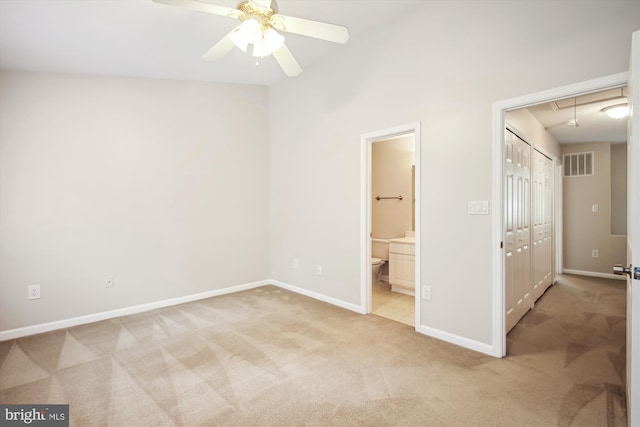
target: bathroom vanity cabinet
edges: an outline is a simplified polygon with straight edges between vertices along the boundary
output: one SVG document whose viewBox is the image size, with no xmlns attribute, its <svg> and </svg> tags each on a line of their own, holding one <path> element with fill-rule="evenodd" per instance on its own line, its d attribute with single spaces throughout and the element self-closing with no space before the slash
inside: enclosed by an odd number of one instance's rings
<svg viewBox="0 0 640 427">
<path fill-rule="evenodd" d="M 415 295 L 415 237 L 403 237 L 405 238 L 389 239 L 389 282 L 392 287 L 392 291 L 413 296 Z"/>
</svg>

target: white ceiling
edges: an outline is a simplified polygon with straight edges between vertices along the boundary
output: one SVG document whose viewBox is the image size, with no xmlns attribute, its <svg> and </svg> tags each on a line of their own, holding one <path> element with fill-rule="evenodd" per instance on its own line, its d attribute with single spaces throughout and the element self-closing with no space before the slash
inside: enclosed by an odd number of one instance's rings
<svg viewBox="0 0 640 427">
<path fill-rule="evenodd" d="M 287 78 L 272 57 L 266 58 L 256 67 L 254 57 L 235 49 L 216 62 L 204 62 L 199 57 L 238 24 L 235 19 L 154 3 L 150 0 L 0 0 L 0 69 L 208 81 L 213 82 L 270 85 Z M 278 0 L 280 14 L 344 25 L 349 28 L 351 36 L 347 46 L 292 34 L 285 33 L 287 45 L 304 70 L 358 43 L 380 29 L 385 24 L 401 24 L 402 18 L 414 8 L 427 6 L 429 2 L 417 0 Z M 573 109 L 552 110 L 547 103 L 529 109 L 560 143 L 605 141 L 624 142 L 626 138 L 626 122 L 609 119 L 600 111 L 604 104 L 592 104 L 578 107 L 579 128 L 562 125 L 573 117 Z M 235 7 L 237 0 L 207 0 L 213 4 Z"/>
<path fill-rule="evenodd" d="M 287 78 L 272 57 L 265 58 L 257 68 L 254 57 L 235 48 L 228 55 L 217 61 L 209 63 L 199 59 L 204 53 L 239 23 L 236 19 L 154 3 L 150 0 L 0 0 L 0 68 L 5 69 L 142 77 L 268 85 Z M 380 28 L 385 22 L 398 19 L 422 1 L 415 0 L 278 0 L 280 14 L 343 25 L 349 28 L 351 36 L 349 43 L 354 43 Z M 348 47 L 342 45 L 292 34 L 284 33 L 287 45 L 305 71 L 315 63 Z M 236 7 L 236 0 L 208 0 L 213 4 Z"/>
<path fill-rule="evenodd" d="M 597 142 L 625 143 L 627 139 L 627 119 L 616 120 L 609 117 L 602 111 L 603 108 L 628 102 L 626 88 L 617 88 L 590 94 L 529 107 L 529 110 L 555 139 L 561 144 Z M 574 118 L 577 118 L 578 126 L 574 126 Z"/>
</svg>

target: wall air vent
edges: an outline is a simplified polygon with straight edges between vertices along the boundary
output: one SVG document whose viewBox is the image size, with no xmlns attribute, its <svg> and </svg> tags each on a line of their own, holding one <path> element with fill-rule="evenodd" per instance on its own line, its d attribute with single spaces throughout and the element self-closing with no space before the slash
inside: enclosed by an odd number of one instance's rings
<svg viewBox="0 0 640 427">
<path fill-rule="evenodd" d="M 594 176 L 594 152 L 583 152 L 580 153 L 563 154 L 564 176 L 565 177 Z"/>
</svg>

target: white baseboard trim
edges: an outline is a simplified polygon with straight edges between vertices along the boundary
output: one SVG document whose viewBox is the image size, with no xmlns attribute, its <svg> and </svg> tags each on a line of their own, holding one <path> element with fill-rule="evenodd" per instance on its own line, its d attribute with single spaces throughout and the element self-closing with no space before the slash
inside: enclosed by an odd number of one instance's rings
<svg viewBox="0 0 640 427">
<path fill-rule="evenodd" d="M 144 304 L 77 317 L 35 325 L 3 331 L 0 331 L 0 341 L 4 341 L 17 338 L 85 324 L 119 317 L 143 312 L 194 301 L 251 289 L 271 284 L 273 281 L 265 280 L 201 293 L 195 294 Z"/>
<path fill-rule="evenodd" d="M 366 314 L 365 308 L 361 306 L 343 301 L 335 298 L 301 288 L 282 282 L 275 280 L 271 280 L 270 283 L 281 288 L 321 301 L 361 314 Z"/>
<path fill-rule="evenodd" d="M 139 305 L 51 322 L 8 330 L 0 331 L 0 341 L 4 341 L 90 323 L 148 311 L 218 296 L 256 288 L 268 285 L 272 285 L 361 314 L 366 314 L 365 307 L 351 303 L 279 281 L 271 279 L 195 294 Z M 490 345 L 432 328 L 421 325 L 415 330 L 425 335 L 489 355 L 495 356 L 494 348 Z"/>
<path fill-rule="evenodd" d="M 626 281 L 626 276 L 622 276 L 609 273 L 592 272 L 579 270 L 567 269 L 563 269 L 562 272 L 564 274 L 569 274 L 586 276 L 593 277 L 611 279 L 618 280 L 622 280 Z"/>
<path fill-rule="evenodd" d="M 422 325 L 419 325 L 416 329 L 416 331 L 425 335 L 475 351 L 495 357 L 503 357 L 500 355 L 496 355 L 496 351 L 492 345 L 473 340 L 437 329 Z"/>
<path fill-rule="evenodd" d="M 418 332 L 428 336 L 488 355 L 496 357 L 496 352 L 493 346 L 446 332 L 421 325 L 415 330 Z M 364 307 L 354 304 L 301 288 L 282 282 L 272 279 L 271 283 L 276 286 L 321 301 L 361 314 L 367 314 Z"/>
</svg>

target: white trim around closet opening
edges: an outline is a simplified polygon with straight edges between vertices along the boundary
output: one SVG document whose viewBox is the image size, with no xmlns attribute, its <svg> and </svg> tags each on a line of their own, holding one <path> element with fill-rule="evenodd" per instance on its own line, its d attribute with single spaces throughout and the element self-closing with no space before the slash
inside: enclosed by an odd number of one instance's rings
<svg viewBox="0 0 640 427">
<path fill-rule="evenodd" d="M 503 152 L 505 120 L 505 112 L 551 101 L 556 99 L 577 96 L 623 86 L 628 83 L 629 73 L 626 72 L 577 83 L 557 88 L 497 102 L 493 104 L 493 133 L 492 156 L 492 198 L 493 206 L 503 207 Z M 495 214 L 492 218 L 492 348 L 491 354 L 496 357 L 504 357 L 506 353 L 504 278 L 503 250 L 500 245 L 503 240 L 503 209 L 494 209 Z"/>
</svg>

